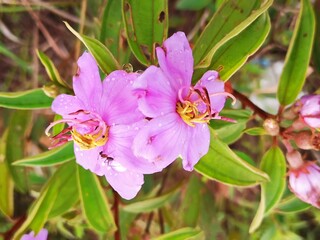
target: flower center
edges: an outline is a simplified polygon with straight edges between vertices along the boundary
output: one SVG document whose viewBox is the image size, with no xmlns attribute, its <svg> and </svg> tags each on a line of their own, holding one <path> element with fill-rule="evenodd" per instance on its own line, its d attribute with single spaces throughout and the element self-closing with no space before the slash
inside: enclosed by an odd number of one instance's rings
<svg viewBox="0 0 320 240">
<path fill-rule="evenodd" d="M 179 91 L 179 100 L 176 105 L 176 110 L 184 122 L 190 126 L 195 127 L 195 123 L 208 123 L 212 117 L 210 103 L 210 99 L 206 88 L 199 89 L 195 89 L 192 87 L 190 87 L 184 97 L 182 97 L 183 92 L 185 92 L 185 88 L 181 88 Z"/>
<path fill-rule="evenodd" d="M 60 146 L 69 141 L 74 140 L 79 146 L 81 150 L 86 150 L 105 145 L 108 140 L 109 127 L 105 123 L 98 114 L 88 111 L 80 110 L 73 113 L 68 114 L 68 118 L 56 121 L 50 124 L 46 130 L 46 134 L 50 137 L 49 130 L 57 124 L 64 123 L 68 123 L 69 127 L 63 130 L 58 134 L 52 137 L 53 141 L 53 146 L 52 148 Z"/>
</svg>

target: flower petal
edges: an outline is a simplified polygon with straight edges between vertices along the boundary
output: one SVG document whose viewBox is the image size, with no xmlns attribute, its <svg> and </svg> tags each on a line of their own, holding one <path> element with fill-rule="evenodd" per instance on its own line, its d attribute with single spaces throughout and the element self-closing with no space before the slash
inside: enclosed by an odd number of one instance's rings
<svg viewBox="0 0 320 240">
<path fill-rule="evenodd" d="M 60 115 L 64 116 L 77 111 L 84 108 L 83 107 L 83 106 L 76 96 L 73 96 L 65 94 L 61 94 L 55 98 L 51 106 L 53 111 Z"/>
<path fill-rule="evenodd" d="M 104 148 L 104 153 L 111 156 L 118 162 L 125 167 L 136 172 L 143 173 L 152 173 L 157 172 L 163 170 L 157 168 L 153 163 L 146 160 L 140 157 L 136 157 L 133 153 L 132 148 L 133 140 L 136 135 L 141 128 L 146 125 L 147 121 L 146 120 L 130 125 L 118 125 L 110 127 L 109 135 L 109 139 L 107 144 Z"/>
<path fill-rule="evenodd" d="M 103 82 L 103 95 L 101 99 L 100 106 L 100 113 L 102 117 L 107 123 L 108 125 L 121 124 L 130 124 L 134 122 L 138 121 L 144 118 L 138 109 L 138 105 L 137 100 L 132 91 L 132 85 L 134 81 L 135 81 L 139 74 L 135 73 L 127 73 L 121 70 L 113 72 L 109 74 Z"/>
<path fill-rule="evenodd" d="M 104 174 L 101 163 L 104 161 L 101 157 L 99 153 L 103 150 L 102 147 L 98 147 L 87 150 L 81 150 L 77 144 L 75 142 L 74 147 L 74 151 L 76 158 L 76 162 L 80 165 L 85 169 L 89 170 L 94 173 L 100 176 Z"/>
<path fill-rule="evenodd" d="M 193 60 L 192 51 L 189 44 L 188 40 L 183 32 L 177 32 L 165 41 L 162 48 L 158 47 L 156 50 L 159 63 L 160 67 L 164 72 L 173 87 L 177 91 L 183 86 L 190 86 L 193 72 Z"/>
<path fill-rule="evenodd" d="M 194 127 L 188 127 L 188 141 L 185 150 L 184 154 L 182 155 L 183 161 L 183 165 L 184 169 L 188 171 L 192 171 L 194 166 L 200 159 L 202 157 L 208 152 L 210 143 L 210 132 L 207 124 L 196 124 L 196 126 Z"/>
<path fill-rule="evenodd" d="M 156 165 L 158 169 L 164 168 L 174 161 L 179 155 L 182 155 L 183 149 L 186 144 L 187 138 L 187 126 L 176 113 L 172 113 L 167 115 L 150 120 L 146 126 L 140 130 L 134 140 L 133 145 L 133 151 L 136 156 L 144 158 L 148 160 Z"/>
<path fill-rule="evenodd" d="M 117 191 L 122 198 L 129 200 L 135 197 L 141 188 L 142 184 L 144 183 L 143 176 L 143 175 L 132 171 L 128 169 L 124 171 L 116 171 L 115 169 L 111 168 L 107 171 L 106 170 L 105 176 L 107 180 L 114 190 Z"/>
<path fill-rule="evenodd" d="M 96 111 L 95 106 L 100 102 L 102 91 L 102 85 L 97 64 L 95 60 L 90 53 L 84 52 L 82 56 L 78 60 L 78 69 L 77 74 L 73 78 L 73 86 L 75 94 L 78 98 L 83 104 L 86 108 L 88 110 Z"/>
<path fill-rule="evenodd" d="M 210 70 L 211 71 L 207 71 L 197 83 L 194 88 L 206 88 L 207 90 L 210 97 L 210 101 L 211 109 L 212 113 L 219 113 L 222 109 L 224 106 L 226 100 L 226 96 L 222 94 L 225 92 L 224 86 L 224 82 L 220 80 L 219 81 L 219 77 L 218 72 Z M 210 96 L 211 94 L 215 94 L 216 93 L 222 93 L 221 95 L 215 96 Z"/>
<path fill-rule="evenodd" d="M 177 92 L 174 92 L 167 78 L 164 74 L 161 69 L 154 66 L 150 66 L 135 82 L 133 85 L 134 92 L 138 97 L 138 101 L 139 109 L 145 116 L 153 118 L 159 116 L 167 114 L 175 111 L 177 99 Z"/>
</svg>

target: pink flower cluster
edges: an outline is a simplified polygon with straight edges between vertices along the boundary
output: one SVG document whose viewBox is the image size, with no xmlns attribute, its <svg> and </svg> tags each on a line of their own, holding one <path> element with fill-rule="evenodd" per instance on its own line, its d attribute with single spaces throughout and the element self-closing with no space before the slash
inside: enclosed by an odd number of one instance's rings
<svg viewBox="0 0 320 240">
<path fill-rule="evenodd" d="M 214 71 L 207 71 L 195 86 L 190 85 L 193 73 L 193 60 L 192 51 L 184 33 L 178 32 L 164 42 L 163 46 L 156 49 L 160 67 L 150 66 L 142 74 L 130 73 L 120 70 L 112 72 L 101 82 L 97 65 L 93 57 L 89 53 L 85 53 L 78 59 L 78 71 L 73 80 L 74 96 L 62 94 L 55 99 L 52 105 L 53 111 L 61 115 L 64 119 L 51 123 L 47 130 L 60 123 L 67 123 L 68 127 L 57 135 L 52 137 L 54 146 L 59 146 L 69 141 L 74 141 L 74 149 L 77 163 L 83 167 L 100 176 L 105 176 L 110 185 L 125 199 L 131 199 L 138 193 L 144 181 L 142 175 L 158 172 L 173 162 L 178 157 L 182 158 L 184 169 L 191 171 L 200 158 L 206 154 L 209 148 L 210 136 L 208 124 L 211 119 L 221 119 L 219 113 L 225 104 L 226 98 L 229 94 L 225 92 L 223 82 L 219 80 L 218 73 Z"/>
</svg>

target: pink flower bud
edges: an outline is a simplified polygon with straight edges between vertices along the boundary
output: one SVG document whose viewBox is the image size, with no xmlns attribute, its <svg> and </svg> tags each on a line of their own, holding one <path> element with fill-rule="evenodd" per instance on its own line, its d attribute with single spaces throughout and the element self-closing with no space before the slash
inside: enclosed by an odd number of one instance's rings
<svg viewBox="0 0 320 240">
<path fill-rule="evenodd" d="M 269 118 L 264 121 L 263 126 L 267 133 L 272 136 L 277 136 L 279 134 L 280 128 L 278 123 L 275 119 Z"/>
<path fill-rule="evenodd" d="M 300 113 L 300 116 L 304 122 L 308 125 L 313 128 L 320 128 L 320 95 L 305 95 L 307 96 L 303 96 L 300 100 L 298 100 L 294 107 L 296 111 Z"/>
<path fill-rule="evenodd" d="M 305 162 L 300 168 L 294 169 L 289 170 L 289 187 L 292 192 L 301 200 L 310 204 L 320 209 L 320 167 L 313 162 Z"/>
</svg>

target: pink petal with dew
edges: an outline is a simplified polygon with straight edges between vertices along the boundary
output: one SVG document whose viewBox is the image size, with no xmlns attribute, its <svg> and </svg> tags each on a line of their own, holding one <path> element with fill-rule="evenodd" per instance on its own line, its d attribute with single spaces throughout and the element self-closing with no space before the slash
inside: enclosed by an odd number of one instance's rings
<svg viewBox="0 0 320 240">
<path fill-rule="evenodd" d="M 54 100 L 51 107 L 54 112 L 63 116 L 64 117 L 70 113 L 73 113 L 81 109 L 83 109 L 83 105 L 78 99 L 76 96 L 73 96 L 65 94 L 60 94 L 62 95 L 57 96 Z"/>
<path fill-rule="evenodd" d="M 73 87 L 75 94 L 85 107 L 86 110 L 97 112 L 96 106 L 99 106 L 101 98 L 102 92 L 102 85 L 97 64 L 95 60 L 90 53 L 84 52 L 82 56 L 78 60 L 78 67 L 77 74 L 73 78 Z"/>
<path fill-rule="evenodd" d="M 138 121 L 144 118 L 138 109 L 138 104 L 136 98 L 133 94 L 132 90 L 132 86 L 138 75 L 137 73 L 126 73 L 125 71 L 119 70 L 120 71 L 115 71 L 109 74 L 103 82 L 103 95 L 100 104 L 100 111 L 102 118 L 106 121 L 108 125 L 121 124 L 130 124 L 134 122 Z"/>
<path fill-rule="evenodd" d="M 179 156 L 183 154 L 186 144 L 188 131 L 187 130 L 187 125 L 181 120 L 180 116 L 175 113 L 172 113 L 167 115 L 150 120 L 146 126 L 140 130 L 134 140 L 133 145 L 133 150 L 135 155 L 146 159 L 152 162 L 156 165 L 158 169 L 164 168 L 170 164 Z"/>
<path fill-rule="evenodd" d="M 196 124 L 196 126 L 194 127 L 188 127 L 188 141 L 186 146 L 185 151 L 182 156 L 183 160 L 183 165 L 184 169 L 188 171 L 192 171 L 194 166 L 200 159 L 202 157 L 208 152 L 210 143 L 210 133 L 209 128 L 207 124 Z"/>
<path fill-rule="evenodd" d="M 152 173 L 157 172 L 163 170 L 157 168 L 153 163 L 146 160 L 140 157 L 136 157 L 133 153 L 132 148 L 133 140 L 136 135 L 141 128 L 146 125 L 146 120 L 130 125 L 119 125 L 111 127 L 109 133 L 109 137 L 108 144 L 105 146 L 104 151 L 106 154 L 111 156 L 118 162 L 125 167 L 139 173 Z"/>
<path fill-rule="evenodd" d="M 163 71 L 167 77 L 175 91 L 177 91 L 183 86 L 190 86 L 193 72 L 193 60 L 192 51 L 189 44 L 188 40 L 183 32 L 177 32 L 165 41 L 162 48 L 158 47 L 156 51 L 160 67 Z"/>
<path fill-rule="evenodd" d="M 320 112 L 318 117 L 304 117 L 303 119 L 306 124 L 313 128 L 320 128 Z"/>
<path fill-rule="evenodd" d="M 207 71 L 197 83 L 194 88 L 206 88 L 208 93 L 210 97 L 210 101 L 211 109 L 212 113 L 216 113 L 220 112 L 223 108 L 226 100 L 226 95 L 224 95 L 225 91 L 224 86 L 224 82 L 218 79 L 219 75 L 218 76 L 218 72 L 210 70 L 211 71 Z M 216 93 L 221 93 L 221 95 L 220 95 Z"/>
<path fill-rule="evenodd" d="M 122 198 L 129 200 L 135 197 L 141 188 L 144 182 L 143 177 L 143 175 L 135 172 L 128 169 L 121 169 L 121 171 L 117 171 L 116 169 L 112 168 L 110 168 L 107 172 L 106 170 L 105 176 L 108 182 L 115 191 L 117 191 Z"/>
<path fill-rule="evenodd" d="M 152 118 L 167 114 L 168 113 L 175 112 L 177 99 L 177 92 L 173 91 L 173 90 L 167 78 L 161 69 L 154 66 L 150 66 L 135 82 L 133 86 L 134 91 L 138 99 L 139 110 L 146 116 Z"/>
<path fill-rule="evenodd" d="M 85 169 L 89 170 L 94 173 L 102 177 L 103 173 L 103 172 L 101 164 L 104 160 L 101 157 L 99 153 L 103 150 L 102 147 L 98 147 L 86 150 L 81 150 L 79 146 L 75 143 L 74 146 L 74 151 L 76 158 L 76 162 L 80 165 Z"/>
</svg>

